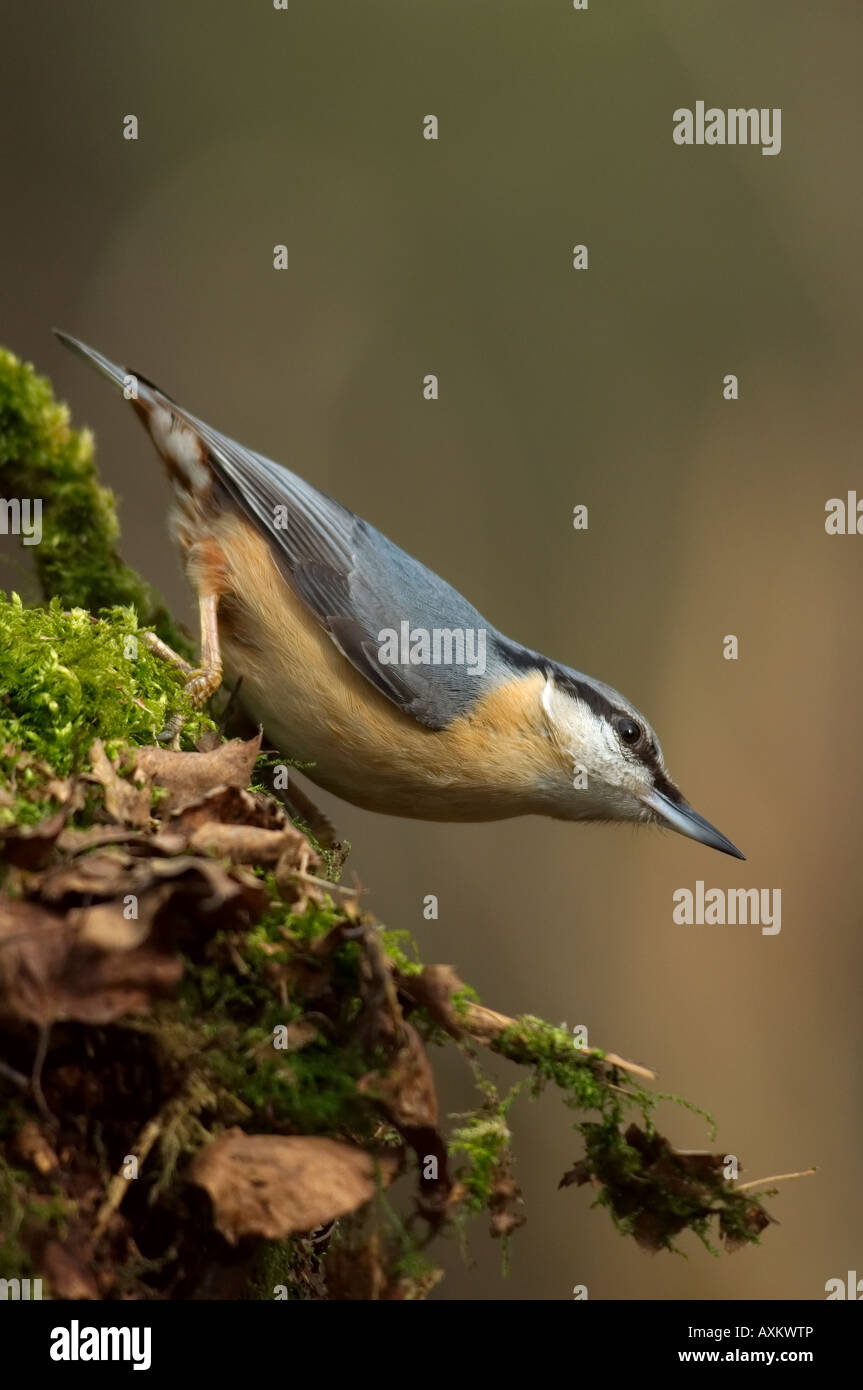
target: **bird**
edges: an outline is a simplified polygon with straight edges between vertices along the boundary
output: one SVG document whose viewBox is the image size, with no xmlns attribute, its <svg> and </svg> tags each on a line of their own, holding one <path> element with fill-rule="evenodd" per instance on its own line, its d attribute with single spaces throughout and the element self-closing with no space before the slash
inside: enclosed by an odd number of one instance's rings
<svg viewBox="0 0 863 1390">
<path fill-rule="evenodd" d="M 154 635 L 152 647 L 184 670 L 188 697 L 200 706 L 219 688 L 224 668 L 242 681 L 242 701 L 283 755 L 297 761 L 314 782 L 350 802 L 377 812 L 434 821 L 479 822 L 536 814 L 567 821 L 631 823 L 664 827 L 741 860 L 742 852 L 689 805 L 668 774 L 658 738 L 645 717 L 615 688 L 520 644 L 488 623 L 461 593 L 363 519 L 291 471 L 221 433 L 182 407 L 144 376 L 118 365 L 72 336 L 55 329 L 56 337 L 122 391 L 149 433 L 174 488 L 168 523 L 199 605 L 201 664 L 193 669 Z"/>
</svg>

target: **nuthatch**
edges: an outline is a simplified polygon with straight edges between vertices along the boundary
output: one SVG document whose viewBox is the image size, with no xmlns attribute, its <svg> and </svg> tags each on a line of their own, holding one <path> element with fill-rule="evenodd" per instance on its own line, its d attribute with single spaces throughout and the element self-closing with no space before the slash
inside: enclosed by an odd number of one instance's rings
<svg viewBox="0 0 863 1390">
<path fill-rule="evenodd" d="M 243 679 L 243 701 L 281 752 L 309 767 L 312 780 L 353 803 L 380 812 L 441 821 L 482 821 L 536 813 L 567 820 L 648 822 L 670 828 L 739 859 L 741 852 L 687 804 L 666 773 L 658 740 L 645 719 L 617 690 L 516 643 L 489 625 L 460 593 L 357 516 L 285 468 L 229 439 L 186 411 L 144 378 L 119 367 L 77 340 L 58 332 L 61 341 L 93 364 L 128 396 L 167 468 L 175 495 L 169 521 L 201 610 L 201 668 L 194 670 L 159 643 L 162 653 L 185 668 L 189 695 L 203 703 L 221 684 L 222 662 Z"/>
</svg>

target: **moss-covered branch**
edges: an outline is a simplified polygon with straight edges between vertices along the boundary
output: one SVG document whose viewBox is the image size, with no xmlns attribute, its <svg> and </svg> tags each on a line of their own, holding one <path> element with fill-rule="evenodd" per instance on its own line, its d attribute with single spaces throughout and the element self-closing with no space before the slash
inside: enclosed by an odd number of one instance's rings
<svg viewBox="0 0 863 1390">
<path fill-rule="evenodd" d="M 152 627 L 178 651 L 187 645 L 154 588 L 121 561 L 117 551 L 119 528 L 113 494 L 99 483 L 95 465 L 93 437 L 88 430 L 77 431 L 70 428 L 68 407 L 55 401 L 49 382 L 0 346 L 0 494 L 4 498 L 40 499 L 43 504 L 41 541 L 31 551 L 44 598 L 58 597 L 64 608 L 83 608 L 95 613 L 103 608 L 134 607 L 142 627 Z"/>
<path fill-rule="evenodd" d="M 183 704 L 176 675 L 137 639 L 144 626 L 178 640 L 157 597 L 116 555 L 117 527 L 111 496 L 96 482 L 90 437 L 75 434 L 46 384 L 7 353 L 0 353 L 0 485 L 5 496 L 43 497 L 44 535 L 35 557 L 48 606 L 28 609 L 13 595 L 0 602 L 0 1277 L 42 1276 L 55 1297 L 423 1298 L 439 1276 L 429 1261 L 429 1243 L 481 1212 L 505 1241 L 525 1218 L 514 1170 L 509 1113 L 516 1090 L 554 1085 L 573 1112 L 583 1154 L 560 1182 L 590 1185 L 622 1231 L 651 1249 L 668 1248 L 688 1229 L 707 1242 L 712 1224 L 730 1246 L 755 1241 L 769 1219 L 757 1197 L 725 1178 L 720 1155 L 679 1154 L 654 1128 L 650 1073 L 609 1053 L 577 1051 L 568 1033 L 529 1016 L 511 1020 L 484 1006 L 447 966 L 423 966 L 406 934 L 381 928 L 335 881 L 335 860 L 293 825 L 266 787 L 258 740 L 222 742 L 209 721 L 187 710 L 183 752 L 155 746 L 168 711 Z M 478 1084 L 477 1107 L 447 1135 L 440 1123 L 432 1060 L 438 1047 L 459 1047 Z M 502 1097 L 482 1068 L 483 1047 L 515 1064 L 514 1087 Z"/>
</svg>

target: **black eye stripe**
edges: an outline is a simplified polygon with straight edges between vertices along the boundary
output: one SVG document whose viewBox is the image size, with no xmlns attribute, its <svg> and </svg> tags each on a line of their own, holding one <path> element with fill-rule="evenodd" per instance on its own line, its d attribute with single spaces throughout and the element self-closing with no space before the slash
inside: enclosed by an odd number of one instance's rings
<svg viewBox="0 0 863 1390">
<path fill-rule="evenodd" d="M 654 785 L 657 790 L 668 797 L 673 803 L 678 804 L 683 803 L 683 797 L 677 788 L 663 772 L 657 768 L 654 772 Z"/>
</svg>

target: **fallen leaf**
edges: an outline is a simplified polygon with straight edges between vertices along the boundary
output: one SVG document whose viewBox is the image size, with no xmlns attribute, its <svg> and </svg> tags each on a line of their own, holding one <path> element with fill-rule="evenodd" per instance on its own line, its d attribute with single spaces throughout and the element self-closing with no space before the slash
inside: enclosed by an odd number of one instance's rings
<svg viewBox="0 0 863 1390">
<path fill-rule="evenodd" d="M 48 1241 L 42 1258 L 41 1267 L 53 1298 L 67 1300 L 100 1300 L 100 1295 L 97 1282 L 92 1272 L 79 1256 L 57 1241 Z"/>
<path fill-rule="evenodd" d="M 318 1041 L 322 1036 L 320 1029 L 310 1016 L 305 1015 L 288 1024 L 286 1032 L 287 1050 L 293 1052 L 300 1051 L 313 1042 Z"/>
<path fill-rule="evenodd" d="M 123 893 L 109 902 L 83 908 L 69 918 L 79 927 L 81 943 L 107 950 L 132 950 L 150 935 L 162 949 L 177 948 L 189 940 L 221 930 L 247 929 L 269 906 L 269 895 L 262 882 L 238 869 L 226 869 L 212 860 L 187 856 L 133 862 Z M 134 897 L 134 915 L 130 912 L 129 896 Z"/>
<path fill-rule="evenodd" d="M 559 1190 L 572 1185 L 581 1186 L 592 1181 L 592 1175 L 589 1166 L 583 1161 L 578 1161 L 561 1178 L 558 1185 Z"/>
<path fill-rule="evenodd" d="M 61 810 L 48 817 L 36 826 L 15 826 L 0 830 L 0 857 L 16 868 L 32 871 L 40 870 L 49 862 L 66 821 L 66 811 Z"/>
<path fill-rule="evenodd" d="M 0 1017 L 44 1026 L 63 1020 L 103 1024 L 130 1012 L 146 1010 L 154 996 L 169 992 L 182 977 L 181 958 L 143 947 L 133 951 L 102 953 L 80 943 L 77 929 L 59 916 L 34 903 L 0 897 Z"/>
<path fill-rule="evenodd" d="M 131 844 L 149 844 L 152 838 L 144 835 L 139 831 L 127 828 L 119 824 L 105 826 L 97 825 L 84 830 L 73 828 L 64 830 L 57 841 L 60 850 L 73 855 L 83 853 L 91 849 L 108 845 Z"/>
<path fill-rule="evenodd" d="M 42 902 L 53 905 L 70 905 L 79 900 L 97 898 L 103 899 L 141 890 L 150 879 L 146 862 L 136 861 L 125 851 L 118 848 L 107 848 L 70 861 L 66 861 L 47 871 L 39 881 L 38 894 Z"/>
<path fill-rule="evenodd" d="M 150 820 L 150 786 L 137 787 L 130 781 L 120 776 L 108 757 L 101 739 L 95 739 L 89 754 L 93 778 L 103 787 L 105 804 L 108 813 L 116 820 L 138 827 L 146 826 Z"/>
<path fill-rule="evenodd" d="M 216 788 L 224 786 L 245 789 L 250 781 L 261 743 L 261 733 L 247 741 L 234 739 L 209 752 L 178 752 L 153 746 L 138 750 L 134 769 L 148 782 L 166 788 L 167 794 L 158 805 L 160 816 L 177 813 L 199 801 Z"/>
<path fill-rule="evenodd" d="M 357 1089 L 382 1103 L 393 1124 L 400 1129 L 437 1128 L 439 1112 L 433 1073 L 420 1034 L 409 1024 L 403 1024 L 403 1043 L 385 1073 L 370 1072 L 357 1083 Z"/>
<path fill-rule="evenodd" d="M 84 909 L 69 919 L 79 928 L 78 941 L 103 950 L 130 951 L 141 945 L 150 935 L 155 914 L 171 896 L 174 890 L 170 884 L 165 884 L 137 898 L 136 915 L 129 916 L 123 903 L 115 900 Z"/>
<path fill-rule="evenodd" d="M 281 830 L 287 823 L 287 818 L 281 806 L 271 798 L 236 786 L 223 785 L 215 787 L 202 797 L 188 804 L 174 814 L 173 823 L 188 831 L 208 823 L 216 822 L 254 826 L 270 830 Z"/>
<path fill-rule="evenodd" d="M 506 1236 L 516 1229 L 525 1224 L 524 1200 L 520 1189 L 510 1173 L 504 1168 L 496 1175 L 488 1201 L 490 1217 L 490 1234 L 495 1238 Z"/>
<path fill-rule="evenodd" d="M 233 1245 L 246 1235 L 280 1240 L 296 1233 L 307 1232 L 357 1209 L 373 1197 L 379 1180 L 386 1184 L 398 1165 L 394 1155 L 383 1155 L 377 1159 L 362 1149 L 321 1136 L 249 1135 L 234 1127 L 204 1149 L 194 1159 L 189 1170 L 189 1179 L 208 1193 L 212 1202 L 215 1228 Z"/>
<path fill-rule="evenodd" d="M 773 1223 L 774 1219 L 759 1204 L 754 1204 L 745 1211 L 744 1226 L 751 1238 L 757 1238 L 769 1224 Z M 733 1229 L 724 1211 L 719 1217 L 719 1230 L 728 1251 L 733 1252 L 750 1243 L 739 1231 Z"/>
<path fill-rule="evenodd" d="M 228 825 L 217 822 L 208 822 L 194 830 L 188 845 L 194 853 L 207 854 L 245 864 L 274 864 L 289 854 L 298 866 L 304 850 L 307 860 L 312 851 L 305 836 L 291 827 L 278 830 L 265 829 L 251 825 Z"/>
<path fill-rule="evenodd" d="M 42 1130 L 33 1120 L 27 1120 L 14 1136 L 13 1148 L 17 1156 L 43 1176 L 55 1171 L 59 1165 L 58 1157 Z"/>
</svg>

